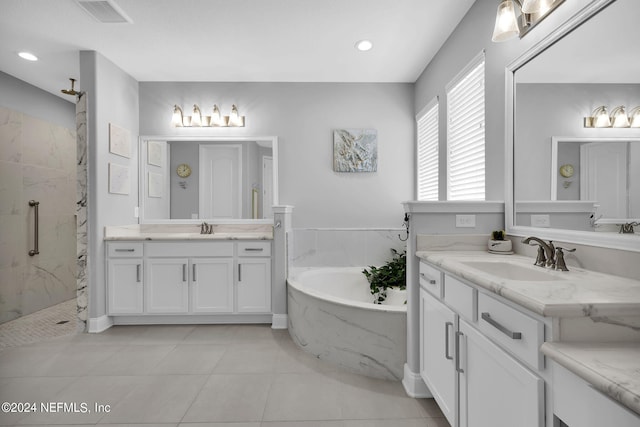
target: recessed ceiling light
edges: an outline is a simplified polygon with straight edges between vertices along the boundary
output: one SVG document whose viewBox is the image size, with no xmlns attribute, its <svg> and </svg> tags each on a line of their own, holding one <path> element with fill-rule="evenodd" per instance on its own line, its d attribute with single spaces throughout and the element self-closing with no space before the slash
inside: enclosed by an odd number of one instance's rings
<svg viewBox="0 0 640 427">
<path fill-rule="evenodd" d="M 368 51 L 372 49 L 373 45 L 373 43 L 369 40 L 359 40 L 355 45 L 356 49 L 360 51 Z"/>
<path fill-rule="evenodd" d="M 22 58 L 29 61 L 37 61 L 38 59 L 38 57 L 31 53 L 27 52 L 19 52 L 18 55 Z"/>
</svg>

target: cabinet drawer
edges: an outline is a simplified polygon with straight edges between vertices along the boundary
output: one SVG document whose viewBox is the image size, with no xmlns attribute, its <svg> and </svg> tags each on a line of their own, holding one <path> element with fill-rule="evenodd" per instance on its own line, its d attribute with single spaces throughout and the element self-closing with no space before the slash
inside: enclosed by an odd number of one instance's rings
<svg viewBox="0 0 640 427">
<path fill-rule="evenodd" d="M 147 242 L 145 245 L 145 255 L 152 257 L 173 257 L 177 256 L 186 257 L 233 257 L 233 242 L 184 242 L 158 243 Z"/>
<path fill-rule="evenodd" d="M 143 243 L 112 242 L 107 243 L 107 253 L 108 257 L 112 258 L 117 257 L 124 257 L 128 258 L 135 257 L 143 257 Z"/>
<path fill-rule="evenodd" d="M 419 269 L 419 279 L 421 288 L 422 288 L 429 292 L 438 298 L 441 298 L 442 292 L 442 274 L 440 271 L 424 262 L 420 262 Z"/>
<path fill-rule="evenodd" d="M 476 309 L 477 291 L 468 285 L 455 278 L 445 274 L 444 285 L 444 301 L 459 314 L 468 320 L 473 321 L 477 319 L 475 308 Z"/>
<path fill-rule="evenodd" d="M 543 356 L 539 349 L 544 341 L 544 324 L 484 294 L 480 294 L 478 298 L 478 326 L 480 331 L 501 345 L 521 360 L 536 369 L 543 369 Z"/>
<path fill-rule="evenodd" d="M 266 257 L 271 256 L 271 241 L 261 241 L 259 242 L 238 242 L 237 244 L 239 257 L 245 257 L 249 256 L 254 257 Z"/>
</svg>

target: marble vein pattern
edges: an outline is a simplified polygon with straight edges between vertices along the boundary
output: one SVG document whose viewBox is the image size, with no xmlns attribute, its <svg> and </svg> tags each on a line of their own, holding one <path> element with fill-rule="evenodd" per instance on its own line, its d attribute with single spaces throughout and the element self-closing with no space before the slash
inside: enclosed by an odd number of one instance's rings
<svg viewBox="0 0 640 427">
<path fill-rule="evenodd" d="M 589 383 L 596 389 L 627 407 L 640 415 L 640 343 L 636 342 L 622 343 L 577 343 L 547 342 L 542 345 L 541 349 L 543 353 L 553 360 Z"/>
<path fill-rule="evenodd" d="M 75 294 L 75 228 L 74 185 L 76 177 L 75 158 L 75 131 L 7 108 L 0 108 L 0 281 L 3 285 L 0 290 L 0 322 L 5 322 L 73 298 Z M 39 254 L 32 257 L 27 254 L 34 244 L 34 209 L 28 205 L 29 200 L 39 201 Z"/>
<path fill-rule="evenodd" d="M 87 219 L 88 215 L 87 192 L 87 161 L 88 157 L 87 130 L 87 95 L 83 94 L 77 101 L 76 106 L 76 165 L 77 171 L 76 182 L 76 291 L 78 322 L 78 329 L 86 330 L 88 316 L 88 249 Z"/>
<path fill-rule="evenodd" d="M 399 380 L 403 377 L 403 367 L 406 360 L 406 312 L 385 312 L 338 304 L 322 300 L 288 286 L 288 311 L 289 333 L 297 344 L 303 349 L 321 359 L 329 361 L 353 372 L 376 378 Z"/>
<path fill-rule="evenodd" d="M 568 272 L 556 271 L 533 266 L 531 258 L 517 255 L 495 255 L 480 251 L 424 251 L 415 253 L 420 258 L 428 261 L 443 269 L 463 278 L 543 316 L 556 317 L 590 317 L 594 318 L 615 317 L 619 319 L 629 316 L 636 317 L 640 309 L 640 281 L 587 270 L 575 267 Z M 471 261 L 500 262 L 515 263 L 538 274 L 543 273 L 548 276 L 548 280 L 516 280 L 501 278 L 498 274 L 501 267 L 496 266 L 496 274 L 471 267 L 464 263 Z"/>
<path fill-rule="evenodd" d="M 273 240 L 273 225 L 269 224 L 213 224 L 213 233 L 209 234 L 200 234 L 200 224 L 147 224 L 135 225 L 117 226 L 111 226 L 105 227 L 105 235 L 104 240 L 110 241 L 117 240 Z"/>
</svg>

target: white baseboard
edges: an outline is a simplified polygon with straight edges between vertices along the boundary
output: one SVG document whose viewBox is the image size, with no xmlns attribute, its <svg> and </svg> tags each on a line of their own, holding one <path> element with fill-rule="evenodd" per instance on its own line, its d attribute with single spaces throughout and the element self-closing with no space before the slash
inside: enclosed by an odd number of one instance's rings
<svg viewBox="0 0 640 427">
<path fill-rule="evenodd" d="M 288 316 L 285 314 L 273 314 L 272 317 L 272 329 L 288 329 Z"/>
<path fill-rule="evenodd" d="M 87 333 L 99 333 L 104 331 L 108 329 L 113 326 L 113 319 L 109 316 L 104 315 L 97 318 L 89 318 L 87 322 Z"/>
<path fill-rule="evenodd" d="M 415 373 L 410 370 L 406 363 L 404 366 L 404 377 L 402 381 L 403 386 L 408 396 L 415 398 L 429 398 L 433 397 L 428 388 L 418 373 Z"/>
</svg>

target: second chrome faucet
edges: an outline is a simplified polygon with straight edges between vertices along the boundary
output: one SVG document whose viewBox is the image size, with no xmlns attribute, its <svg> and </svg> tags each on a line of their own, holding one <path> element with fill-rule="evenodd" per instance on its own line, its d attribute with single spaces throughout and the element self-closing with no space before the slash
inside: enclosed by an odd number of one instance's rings
<svg viewBox="0 0 640 427">
<path fill-rule="evenodd" d="M 568 249 L 554 246 L 552 241 L 546 242 L 539 238 L 531 236 L 521 242 L 529 245 L 532 241 L 538 244 L 538 251 L 535 263 L 535 265 L 543 267 L 549 267 L 556 270 L 569 271 L 564 260 L 564 249 L 568 252 L 573 252 L 577 249 Z"/>
</svg>

